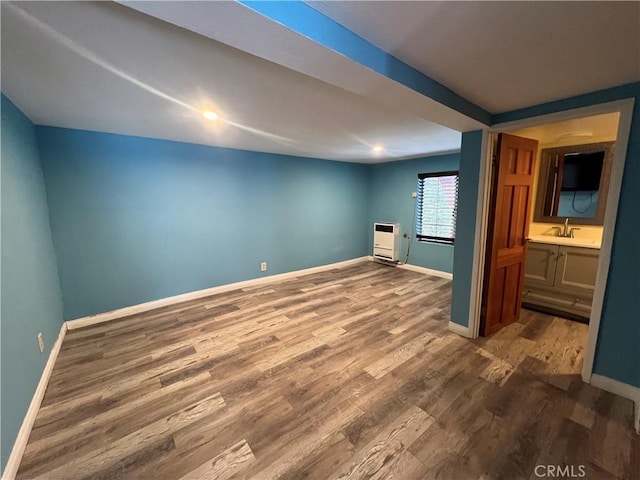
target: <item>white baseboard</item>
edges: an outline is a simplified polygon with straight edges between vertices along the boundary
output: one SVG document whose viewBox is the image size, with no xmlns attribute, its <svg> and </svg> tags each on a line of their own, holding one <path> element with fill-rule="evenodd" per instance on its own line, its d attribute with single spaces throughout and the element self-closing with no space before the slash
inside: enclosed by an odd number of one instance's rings
<svg viewBox="0 0 640 480">
<path fill-rule="evenodd" d="M 590 383 L 594 386 L 606 391 L 613 393 L 621 397 L 629 399 L 635 402 L 635 413 L 634 424 L 636 433 L 640 434 L 640 387 L 636 387 L 598 374 L 592 374 Z"/>
<path fill-rule="evenodd" d="M 450 321 L 448 324 L 448 329 L 449 331 L 457 334 L 462 336 L 466 338 L 472 338 L 472 336 L 469 328 Z"/>
<path fill-rule="evenodd" d="M 409 264 L 396 264 L 397 267 L 400 268 L 416 272 L 430 275 L 448 279 L 452 279 L 453 277 L 452 273 L 442 271 L 420 266 Z M 372 256 L 365 257 L 370 261 L 374 261 L 374 257 Z"/>
<path fill-rule="evenodd" d="M 63 323 L 58 336 L 52 348 L 48 359 L 22 424 L 15 441 L 6 465 L 2 475 L 2 480 L 14 480 L 21 461 L 32 429 L 45 393 L 54 366 L 67 330 L 66 323 Z"/>
<path fill-rule="evenodd" d="M 453 277 L 452 273 L 436 270 L 420 266 L 409 264 L 399 264 L 398 267 L 404 269 L 416 272 L 448 279 L 452 279 Z"/>
<path fill-rule="evenodd" d="M 628 399 L 635 401 L 640 401 L 640 387 L 636 387 L 602 375 L 596 374 L 592 374 L 590 383 L 594 386 Z"/>
<path fill-rule="evenodd" d="M 205 297 L 234 290 L 282 280 L 311 274 L 359 263 L 369 259 L 365 256 L 340 262 L 289 272 L 262 277 L 204 289 L 148 302 L 68 321 L 66 323 L 68 329 L 72 330 L 109 321 L 118 318 L 144 312 L 169 305 Z"/>
</svg>

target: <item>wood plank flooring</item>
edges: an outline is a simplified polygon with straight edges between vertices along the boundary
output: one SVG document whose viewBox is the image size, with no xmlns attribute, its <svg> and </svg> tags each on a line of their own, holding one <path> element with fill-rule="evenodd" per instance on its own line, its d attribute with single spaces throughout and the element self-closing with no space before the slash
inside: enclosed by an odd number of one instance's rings
<svg viewBox="0 0 640 480">
<path fill-rule="evenodd" d="M 525 310 L 519 321 L 489 338 L 471 341 L 447 332 L 451 281 L 367 262 L 354 266 L 220 294 L 68 332 L 18 471 L 18 478 L 67 479 L 363 479 L 535 479 L 535 465 L 583 466 L 588 479 L 640 479 L 640 438 L 633 433 L 631 402 L 582 383 L 579 375 L 587 329 L 585 325 Z"/>
</svg>

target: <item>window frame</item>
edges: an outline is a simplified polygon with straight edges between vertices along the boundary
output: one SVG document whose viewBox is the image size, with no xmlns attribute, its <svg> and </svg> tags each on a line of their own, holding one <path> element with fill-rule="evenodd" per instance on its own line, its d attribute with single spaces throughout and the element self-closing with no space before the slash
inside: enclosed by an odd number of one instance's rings
<svg viewBox="0 0 640 480">
<path fill-rule="evenodd" d="M 457 226 L 457 218 L 459 186 L 459 170 L 451 170 L 449 171 L 443 171 L 427 173 L 422 173 L 418 174 L 418 192 L 416 198 L 416 219 L 415 223 L 416 233 L 416 239 L 421 242 L 441 244 L 450 245 L 454 245 L 455 241 L 455 234 Z M 453 229 L 453 238 L 427 235 L 422 235 L 421 233 L 423 210 L 424 212 L 424 189 L 423 180 L 436 177 L 448 177 L 451 176 L 456 176 L 456 195 L 453 213 L 454 220 Z"/>
</svg>

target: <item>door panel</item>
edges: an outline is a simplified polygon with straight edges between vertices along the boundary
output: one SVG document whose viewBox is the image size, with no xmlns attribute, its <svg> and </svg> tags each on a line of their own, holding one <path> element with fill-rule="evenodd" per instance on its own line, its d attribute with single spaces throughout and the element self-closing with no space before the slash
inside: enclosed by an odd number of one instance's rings
<svg viewBox="0 0 640 480">
<path fill-rule="evenodd" d="M 512 288 L 512 285 L 518 284 L 521 274 L 520 276 L 521 263 L 513 263 L 505 268 L 506 274 L 505 289 L 503 299 L 503 309 L 509 309 L 503 314 L 508 318 L 513 318 L 517 319 L 519 317 L 520 309 L 520 302 L 518 302 L 519 292 Z"/>
<path fill-rule="evenodd" d="M 533 180 L 537 147 L 537 141 L 500 133 L 498 140 L 497 154 L 495 160 L 491 195 L 489 228 L 487 242 L 481 323 L 481 335 L 489 335 L 517 320 L 520 314 L 525 260 L 527 249 L 528 221 L 531 210 Z"/>
</svg>

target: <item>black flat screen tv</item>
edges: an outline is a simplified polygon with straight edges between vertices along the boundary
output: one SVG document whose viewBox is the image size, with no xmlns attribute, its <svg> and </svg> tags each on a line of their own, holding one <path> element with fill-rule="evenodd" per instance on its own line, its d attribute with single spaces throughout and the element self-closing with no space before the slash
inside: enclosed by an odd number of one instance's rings
<svg viewBox="0 0 640 480">
<path fill-rule="evenodd" d="M 599 187 L 605 154 L 604 150 L 596 152 L 570 154 L 564 155 L 564 164 L 561 191 L 597 191 Z"/>
</svg>

